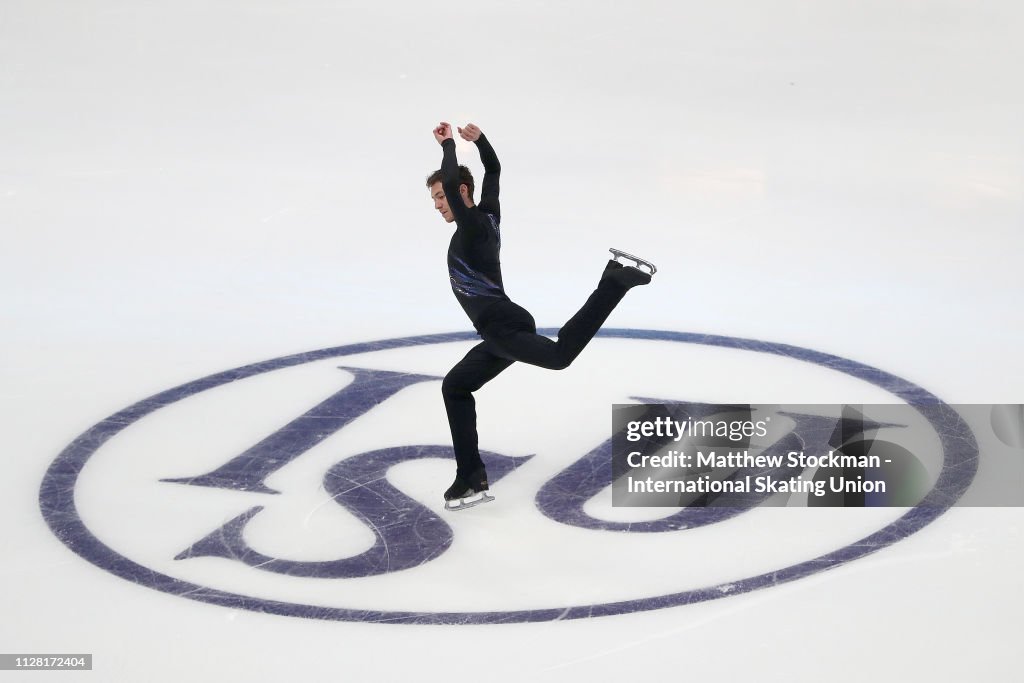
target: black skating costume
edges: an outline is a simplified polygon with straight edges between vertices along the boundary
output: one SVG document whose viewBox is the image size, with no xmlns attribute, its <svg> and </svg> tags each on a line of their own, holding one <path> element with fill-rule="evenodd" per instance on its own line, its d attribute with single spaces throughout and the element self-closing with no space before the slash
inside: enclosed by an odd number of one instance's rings
<svg viewBox="0 0 1024 683">
<path fill-rule="evenodd" d="M 461 498 L 468 492 L 486 490 L 488 485 L 478 449 L 475 402 L 473 393 L 516 361 L 551 369 L 563 369 L 571 363 L 593 337 L 631 286 L 650 282 L 650 275 L 636 268 L 609 261 L 596 288 L 576 314 L 559 330 L 557 342 L 537 334 L 535 322 L 530 313 L 510 299 L 505 292 L 501 272 L 499 254 L 501 244 L 499 192 L 500 165 L 494 150 L 482 133 L 476 142 L 485 171 L 479 205 L 469 207 L 465 205 L 459 192 L 458 166 L 454 139 L 444 139 L 441 184 L 457 226 L 450 243 L 447 260 L 453 292 L 483 340 L 469 351 L 444 378 L 442 390 L 457 461 L 457 479 L 445 499 Z"/>
</svg>

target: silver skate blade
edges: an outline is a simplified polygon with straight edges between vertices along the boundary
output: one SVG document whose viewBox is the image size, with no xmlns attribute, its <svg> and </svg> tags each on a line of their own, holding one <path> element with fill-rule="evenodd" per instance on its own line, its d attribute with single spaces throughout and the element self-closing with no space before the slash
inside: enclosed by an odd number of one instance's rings
<svg viewBox="0 0 1024 683">
<path fill-rule="evenodd" d="M 493 501 L 494 497 L 489 495 L 485 490 L 477 494 L 464 498 L 446 501 L 445 504 L 445 509 L 451 511 L 457 511 L 476 506 L 485 503 Z"/>
<path fill-rule="evenodd" d="M 657 268 L 650 262 L 628 253 L 612 248 L 608 248 L 617 262 L 620 257 L 633 261 L 638 269 L 643 270 L 644 267 L 649 268 L 649 274 L 653 276 L 656 272 Z"/>
</svg>

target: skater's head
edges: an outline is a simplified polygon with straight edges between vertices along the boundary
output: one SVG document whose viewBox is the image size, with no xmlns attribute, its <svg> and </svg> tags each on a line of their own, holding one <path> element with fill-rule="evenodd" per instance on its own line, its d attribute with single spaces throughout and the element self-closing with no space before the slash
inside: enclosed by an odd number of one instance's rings
<svg viewBox="0 0 1024 683">
<path fill-rule="evenodd" d="M 435 209 L 440 212 L 443 218 L 449 223 L 454 220 L 454 216 L 450 208 L 441 183 L 441 171 L 437 170 L 427 178 L 426 184 L 430 191 L 434 204 Z M 471 171 L 465 166 L 459 165 L 459 190 L 462 200 L 467 207 L 473 207 L 474 180 Z"/>
</svg>

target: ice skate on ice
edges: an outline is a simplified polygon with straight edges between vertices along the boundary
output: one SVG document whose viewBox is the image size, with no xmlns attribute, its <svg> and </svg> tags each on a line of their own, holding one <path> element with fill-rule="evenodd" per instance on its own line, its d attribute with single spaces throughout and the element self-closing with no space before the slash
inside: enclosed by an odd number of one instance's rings
<svg viewBox="0 0 1024 683">
<path fill-rule="evenodd" d="M 484 491 L 479 492 L 471 491 L 464 497 L 445 500 L 445 509 L 449 511 L 457 511 L 476 506 L 485 503 L 493 501 L 495 498 Z"/>
<path fill-rule="evenodd" d="M 445 493 L 445 510 L 457 511 L 495 500 L 487 492 L 489 487 L 485 470 L 481 468 L 465 479 L 457 475 L 455 481 Z"/>
</svg>

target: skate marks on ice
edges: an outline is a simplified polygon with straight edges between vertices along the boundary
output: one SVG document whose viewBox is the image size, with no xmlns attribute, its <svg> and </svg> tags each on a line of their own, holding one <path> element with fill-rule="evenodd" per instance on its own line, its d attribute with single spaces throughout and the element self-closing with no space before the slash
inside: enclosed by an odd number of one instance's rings
<svg viewBox="0 0 1024 683">
<path fill-rule="evenodd" d="M 969 428 L 957 414 L 929 392 L 881 370 L 809 349 L 754 340 L 649 330 L 606 329 L 599 338 L 654 341 L 700 347 L 717 347 L 785 357 L 858 378 L 916 406 L 933 426 L 944 450 L 942 473 L 924 501 L 884 527 L 836 550 L 752 576 L 636 598 L 512 609 L 402 609 L 391 602 L 383 608 L 367 604 L 338 605 L 318 598 L 312 588 L 368 580 L 398 581 L 405 588 L 422 581 L 429 586 L 436 565 L 461 566 L 449 562 L 457 536 L 438 514 L 387 478 L 390 468 L 451 459 L 451 447 L 438 445 L 403 445 L 369 448 L 326 463 L 318 482 L 330 499 L 353 515 L 370 538 L 369 547 L 330 559 L 276 557 L 247 543 L 245 529 L 260 522 L 265 506 L 248 504 L 211 533 L 208 529 L 156 561 L 121 541 L 121 536 L 90 526 L 91 512 L 81 515 L 74 494 L 94 455 L 101 466 L 105 451 L 175 406 L 245 380 L 278 376 L 270 373 L 359 354 L 475 340 L 473 332 L 432 335 L 349 345 L 285 357 L 220 373 L 162 392 L 101 421 L 67 447 L 50 466 L 40 489 L 40 506 L 49 527 L 68 548 L 93 564 L 130 581 L 168 593 L 218 605 L 303 618 L 421 624 L 479 624 L 577 619 L 664 608 L 721 598 L 791 581 L 846 563 L 905 538 L 934 520 L 956 501 L 971 482 L 977 465 L 977 445 Z M 224 464 L 189 477 L 153 477 L 153 484 L 183 492 L 219 489 L 232 498 L 218 509 L 228 509 L 251 496 L 282 496 L 266 480 L 285 466 L 310 461 L 332 434 L 351 435 L 359 423 L 400 393 L 441 379 L 429 374 L 348 368 L 354 379 L 345 387 L 238 456 L 219 459 Z M 583 506 L 608 482 L 610 463 L 605 444 L 572 463 L 539 488 L 534 509 L 559 530 L 610 533 L 603 545 L 640 532 L 648 537 L 685 533 L 685 528 L 719 521 L 714 510 L 683 510 L 678 517 L 647 523 L 611 523 L 588 516 Z M 494 482 L 529 462 L 529 456 L 517 458 L 489 452 L 485 456 Z M 249 577 L 281 577 L 274 590 L 247 594 L 236 589 L 238 571 L 249 572 Z M 528 521 L 511 507 L 486 521 L 499 524 L 502 516 Z"/>
<path fill-rule="evenodd" d="M 346 558 L 317 562 L 288 560 L 267 556 L 252 548 L 244 539 L 245 528 L 264 508 L 257 505 L 216 530 L 177 556 L 178 560 L 200 557 L 220 557 L 241 562 L 251 567 L 284 575 L 315 578 L 348 579 L 386 574 L 416 567 L 431 561 L 450 548 L 453 538 L 452 528 L 429 508 L 406 495 L 387 480 L 388 470 L 395 465 L 423 458 L 455 459 L 453 449 L 445 446 L 403 446 L 364 453 L 344 459 L 329 470 L 323 484 L 333 500 L 351 512 L 371 530 L 375 537 L 372 547 L 360 554 Z M 514 458 L 484 451 L 481 456 L 490 464 L 493 481 L 498 481 L 530 457 Z"/>
</svg>

